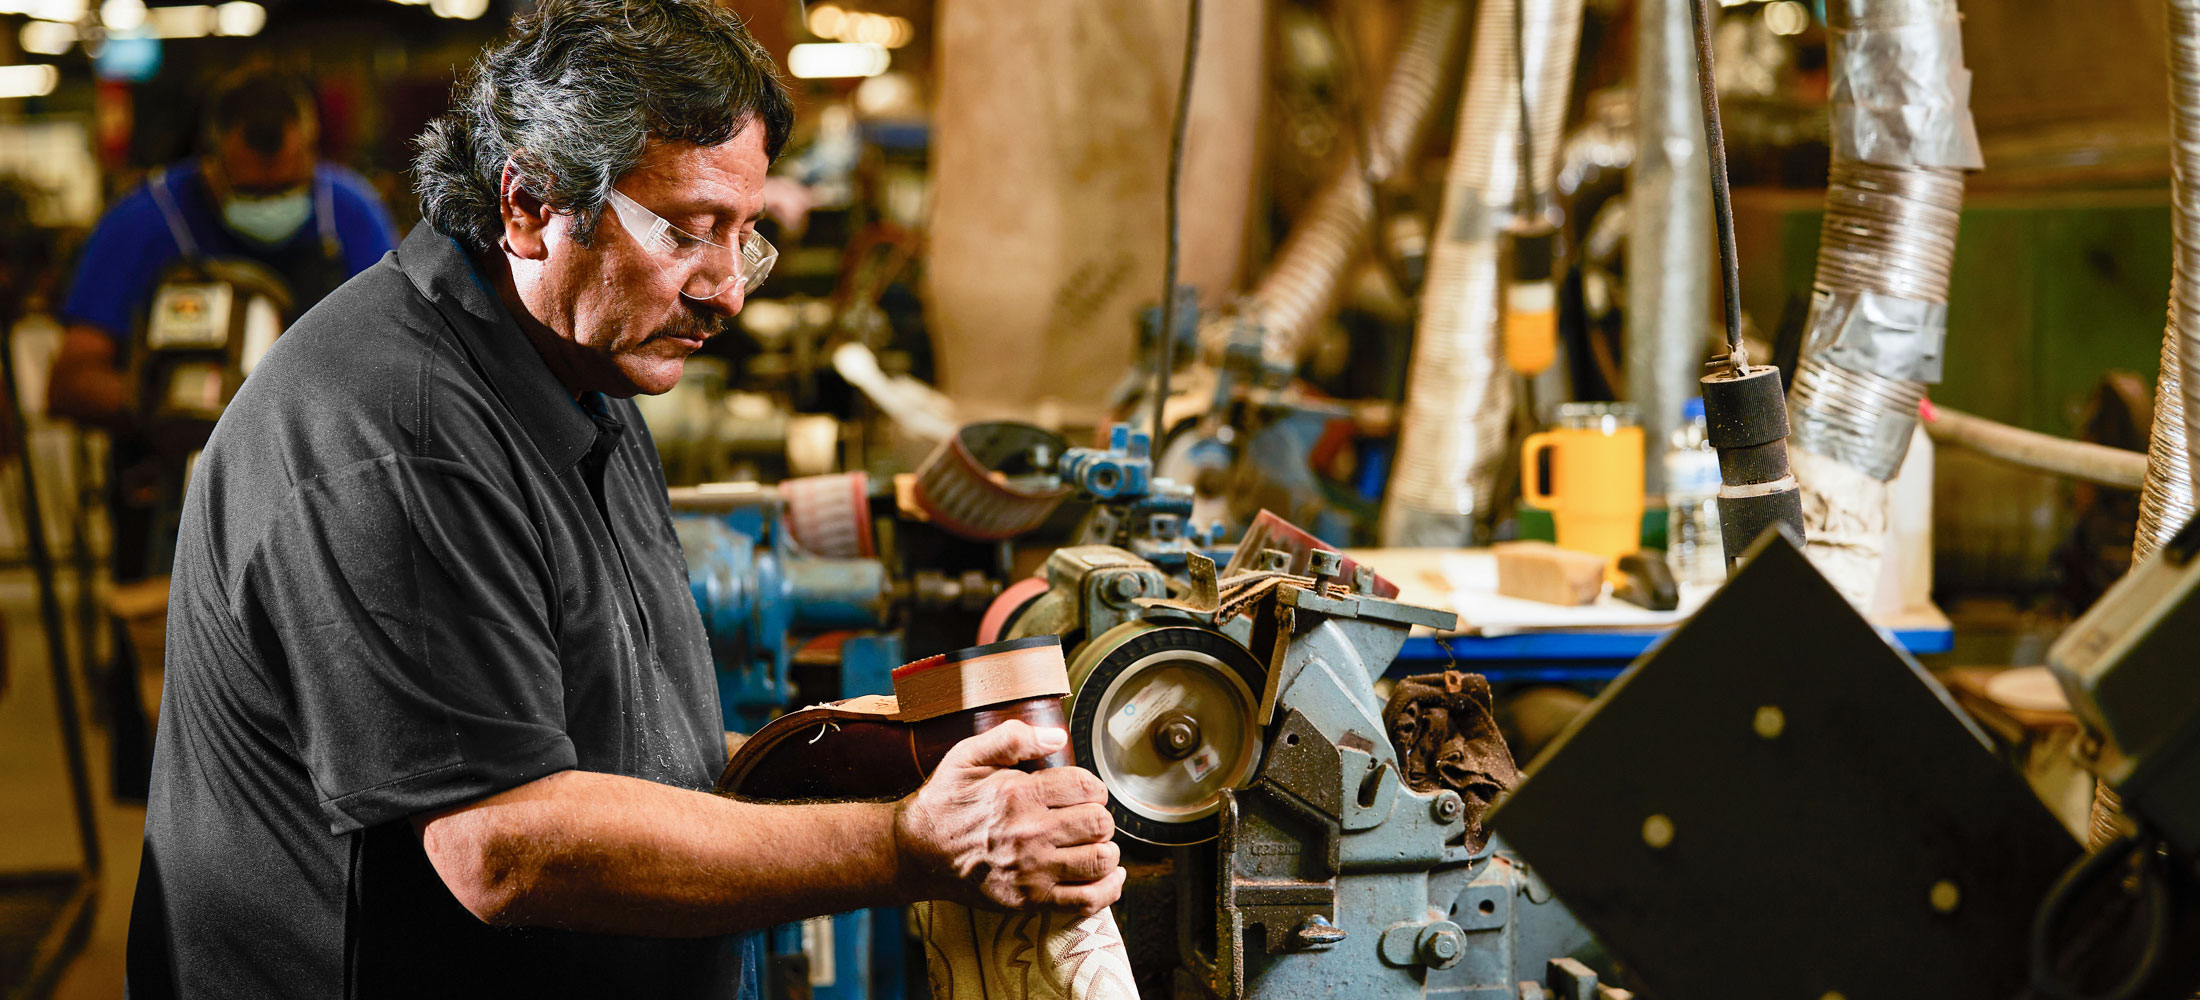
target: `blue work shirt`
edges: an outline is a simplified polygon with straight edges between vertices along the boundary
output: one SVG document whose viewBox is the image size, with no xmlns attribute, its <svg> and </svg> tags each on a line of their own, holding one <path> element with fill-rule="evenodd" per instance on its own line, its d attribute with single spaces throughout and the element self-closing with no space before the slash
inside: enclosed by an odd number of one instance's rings
<svg viewBox="0 0 2200 1000">
<path fill-rule="evenodd" d="M 325 164 L 316 167 L 314 212 L 288 242 L 270 248 L 231 232 L 220 220 L 220 211 L 202 179 L 199 161 L 194 158 L 167 168 L 167 182 L 180 215 L 203 256 L 252 258 L 285 275 L 301 254 L 322 257 L 319 185 L 328 185 L 344 277 L 358 274 L 396 246 L 396 231 L 390 215 L 366 180 L 346 168 Z M 64 322 L 92 326 L 126 341 L 149 308 L 153 294 L 164 270 L 184 255 L 153 194 L 149 179 L 115 202 L 102 216 L 83 249 L 73 285 L 60 313 Z M 290 315 L 299 315 L 330 288 L 296 290 L 304 300 L 296 303 Z"/>
</svg>

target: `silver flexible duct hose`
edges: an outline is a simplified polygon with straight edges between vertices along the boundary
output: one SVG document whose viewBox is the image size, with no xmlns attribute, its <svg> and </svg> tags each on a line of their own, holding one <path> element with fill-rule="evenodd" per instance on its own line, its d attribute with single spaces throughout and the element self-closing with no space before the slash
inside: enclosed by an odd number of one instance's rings
<svg viewBox="0 0 2200 1000">
<path fill-rule="evenodd" d="M 1514 30 L 1514 0 L 1482 0 L 1441 208 L 1441 227 L 1432 244 L 1419 315 L 1383 529 L 1385 545 L 1457 546 L 1468 542 L 1473 515 L 1491 505 L 1494 475 L 1504 456 L 1513 404 L 1511 374 L 1503 363 L 1499 332 L 1499 232 L 1512 216 L 1519 192 L 1520 79 L 1528 79 L 1536 189 L 1548 190 L 1553 183 L 1579 39 L 1583 0 L 1547 0 L 1525 8 L 1519 44 Z M 1515 51 L 1525 50 L 1528 72 L 1520 74 Z"/>
<path fill-rule="evenodd" d="M 2194 490 L 2186 444 L 2185 406 L 2181 388 L 2180 310 L 2177 301 L 2177 289 L 2184 284 L 2173 272 L 2171 301 L 2163 347 L 2147 456 L 2147 469 L 2141 496 L 2133 548 L 2134 565 L 2148 557 L 2195 514 Z M 2088 839 L 2089 849 L 2099 850 L 2128 832 L 2117 793 L 2104 781 L 2097 781 Z M 2172 45 L 2177 47 L 2179 38 L 2193 39 L 2191 26 L 2174 28 Z M 2180 271 L 2187 265 L 2180 248 L 2176 269 Z M 2180 91 L 2173 89 L 2173 96 L 2183 101 Z M 2189 110 L 2200 104 L 2182 103 Z"/>
<path fill-rule="evenodd" d="M 1689 0 L 1642 0 L 1637 7 L 1635 154 L 1628 178 L 1625 333 L 1628 398 L 1636 403 L 1645 438 L 1645 490 L 1655 497 L 1666 493 L 1663 456 L 1682 412 L 1683 400 L 1696 395 L 1706 351 L 1715 249 L 1705 220 L 1711 213 L 1702 106 L 1696 76 Z"/>
<path fill-rule="evenodd" d="M 1374 209 L 1374 185 L 1388 179 L 1419 144 L 1460 45 L 1465 12 L 1464 0 L 1419 0 L 1411 11 L 1366 140 L 1366 163 L 1357 150 L 1346 157 L 1293 229 L 1269 271 L 1234 309 L 1207 320 L 1200 329 L 1202 356 L 1209 365 L 1222 366 L 1241 316 L 1261 325 L 1261 356 L 1268 368 L 1295 369 L 1318 321 L 1330 312 L 1347 269 L 1368 249 Z"/>
<path fill-rule="evenodd" d="M 2171 93 L 2173 274 L 2163 373 L 2157 391 L 2157 429 L 2163 425 L 2160 398 L 2177 397 L 2181 413 L 2172 426 L 2184 431 L 2184 446 L 2179 457 L 2187 461 L 2176 481 L 2185 488 L 2186 508 L 2162 528 L 2164 536 L 2177 530 L 2190 515 L 2191 469 L 2200 468 L 2200 464 L 2200 379 L 2185 379 L 2179 369 L 2177 386 L 2171 384 L 2169 349 L 2173 344 L 2181 358 L 2200 358 L 2200 0 L 2168 0 L 2169 74 Z"/>
<path fill-rule="evenodd" d="M 2133 564 L 2143 561 L 2195 514 L 2193 466 L 2194 448 L 2200 445 L 2200 409 L 2188 395 L 2200 379 L 2183 379 L 2182 358 L 2200 352 L 2200 0 L 2167 0 L 2171 109 L 2174 260 L 2169 307 L 2148 450 L 2148 465 L 2133 548 Z M 2118 795 L 2105 781 L 2097 783 L 2088 836 L 2089 848 L 2097 850 L 2128 832 Z"/>
<path fill-rule="evenodd" d="M 1898 473 L 1914 432 L 1926 386 L 1940 380 L 1947 296 L 1963 193 L 1962 170 L 1981 167 L 1968 101 L 1970 74 L 1964 65 L 1954 0 L 1838 0 L 1827 9 L 1834 34 L 1832 108 L 1834 149 L 1809 323 L 1790 399 L 1793 466 L 1802 487 L 1809 550 L 1823 573 L 1856 604 L 1867 604 L 1876 585 L 1888 519 L 1886 482 Z"/>
<path fill-rule="evenodd" d="M 2186 410 L 2181 385 L 2180 311 L 2173 297 L 2169 312 L 2168 332 L 2164 339 L 2148 451 L 2148 467 L 2142 490 L 2133 553 L 2134 564 L 2145 559 L 2196 513 L 2194 487 L 2186 442 Z M 2172 275 L 2173 294 L 2183 282 Z"/>
</svg>

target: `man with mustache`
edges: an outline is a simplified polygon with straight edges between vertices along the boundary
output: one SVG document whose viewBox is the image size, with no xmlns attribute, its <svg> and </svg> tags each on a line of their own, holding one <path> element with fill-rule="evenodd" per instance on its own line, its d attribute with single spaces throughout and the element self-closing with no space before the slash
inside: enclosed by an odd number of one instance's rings
<svg viewBox="0 0 2200 1000">
<path fill-rule="evenodd" d="M 711 661 L 669 516 L 662 470 L 631 396 L 665 391 L 768 273 L 775 253 L 754 231 L 766 170 L 791 128 L 791 104 L 762 48 L 713 0 L 542 0 L 460 83 L 455 108 L 421 137 L 417 173 L 425 220 L 392 255 L 342 287 L 276 343 L 230 406 L 196 468 L 180 533 L 170 614 L 168 671 L 129 952 L 130 992 L 139 997 L 754 996 L 756 975 L 736 933 L 810 915 L 925 898 L 1094 912 L 1115 900 L 1123 880 L 1099 780 L 1076 767 L 1024 773 L 1013 766 L 1061 747 L 1067 734 L 1011 722 L 958 745 L 922 790 L 897 803 L 757 805 L 708 794 L 726 756 Z"/>
</svg>

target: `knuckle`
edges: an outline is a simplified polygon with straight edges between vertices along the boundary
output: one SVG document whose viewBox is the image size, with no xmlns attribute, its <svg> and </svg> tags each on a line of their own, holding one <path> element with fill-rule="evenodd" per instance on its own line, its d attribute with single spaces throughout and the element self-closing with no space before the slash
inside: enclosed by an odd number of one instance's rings
<svg viewBox="0 0 2200 1000">
<path fill-rule="evenodd" d="M 1089 802 L 1105 802 L 1107 798 L 1107 790 L 1105 784 L 1093 772 L 1081 768 L 1067 769 L 1074 777 L 1075 787 Z"/>
</svg>

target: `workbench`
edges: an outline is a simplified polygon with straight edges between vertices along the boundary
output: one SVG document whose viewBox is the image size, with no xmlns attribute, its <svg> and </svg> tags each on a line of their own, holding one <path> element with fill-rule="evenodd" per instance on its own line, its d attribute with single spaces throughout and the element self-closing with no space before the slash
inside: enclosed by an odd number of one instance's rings
<svg viewBox="0 0 2200 1000">
<path fill-rule="evenodd" d="M 1680 611 L 1653 612 L 1620 602 L 1608 594 L 1593 604 L 1570 608 L 1502 597 L 1494 592 L 1494 559 L 1487 550 L 1354 549 L 1345 554 L 1400 587 L 1400 601 L 1459 612 L 1460 625 L 1447 634 L 1416 628 L 1387 673 L 1393 677 L 1434 671 L 1453 665 L 1485 675 L 1493 685 L 1528 683 L 1600 684 L 1614 678 L 1682 621 L 1710 593 L 1685 590 Z M 1877 618 L 1874 622 L 1893 643 L 1913 655 L 1944 653 L 1953 647 L 1951 623 L 1938 609 L 1928 605 Z"/>
</svg>

